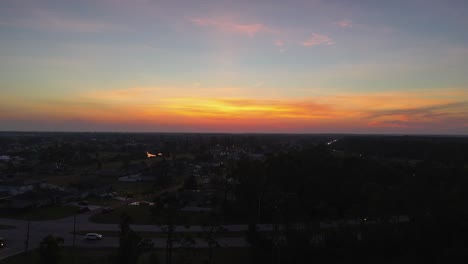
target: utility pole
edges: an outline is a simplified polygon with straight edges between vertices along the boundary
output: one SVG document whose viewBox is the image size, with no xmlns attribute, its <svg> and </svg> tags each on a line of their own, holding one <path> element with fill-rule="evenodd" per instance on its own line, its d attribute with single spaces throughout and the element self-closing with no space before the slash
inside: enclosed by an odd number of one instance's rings
<svg viewBox="0 0 468 264">
<path fill-rule="evenodd" d="M 258 210 L 257 221 L 259 225 L 261 224 L 260 220 L 261 222 L 261 197 L 259 194 L 258 199 Z"/>
<path fill-rule="evenodd" d="M 29 243 L 30 231 L 30 219 L 28 219 L 27 230 L 25 244 L 25 254 L 29 253 L 28 252 Z"/>
<path fill-rule="evenodd" d="M 73 254 L 72 263 L 75 263 L 76 247 L 76 213 L 74 214 L 73 223 Z"/>
</svg>

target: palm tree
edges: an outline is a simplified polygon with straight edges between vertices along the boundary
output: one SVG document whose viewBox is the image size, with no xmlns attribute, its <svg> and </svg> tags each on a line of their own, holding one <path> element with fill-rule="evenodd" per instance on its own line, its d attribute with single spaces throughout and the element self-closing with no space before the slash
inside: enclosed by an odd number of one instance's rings
<svg viewBox="0 0 468 264">
<path fill-rule="evenodd" d="M 210 264 L 212 263 L 213 255 L 213 250 L 215 247 L 219 247 L 221 246 L 218 241 L 217 238 L 220 233 L 224 231 L 226 231 L 227 230 L 220 225 L 219 225 L 215 214 L 211 214 L 208 219 L 207 223 L 201 225 L 201 227 L 203 231 L 203 238 L 208 245 L 209 250 L 209 254 L 208 258 L 207 263 Z"/>
</svg>

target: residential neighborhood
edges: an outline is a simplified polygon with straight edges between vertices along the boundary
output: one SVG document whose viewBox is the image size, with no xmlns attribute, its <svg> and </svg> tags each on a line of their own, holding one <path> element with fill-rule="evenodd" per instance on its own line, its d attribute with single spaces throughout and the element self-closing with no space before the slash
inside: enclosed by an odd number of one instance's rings
<svg viewBox="0 0 468 264">
<path fill-rule="evenodd" d="M 375 137 L 332 135 L 301 135 L 159 134 L 81 133 L 0 133 L 0 228 L 0 234 L 6 246 L 0 250 L 1 258 L 25 253 L 24 240 L 33 249 L 42 238 L 50 234 L 59 234 L 66 239 L 66 249 L 78 245 L 75 250 L 93 250 L 99 255 L 112 255 L 108 248 L 118 247 L 119 229 L 123 220 L 128 218 L 130 228 L 143 239 L 148 238 L 161 259 L 167 259 L 168 244 L 179 257 L 187 253 L 186 239 L 194 239 L 190 247 L 213 250 L 215 243 L 224 249 L 212 251 L 224 254 L 231 250 L 241 257 L 254 248 L 259 255 L 249 255 L 253 258 L 271 258 L 271 250 L 282 249 L 289 254 L 306 254 L 299 248 L 291 249 L 288 245 L 299 244 L 315 249 L 314 258 L 320 259 L 321 252 L 337 245 L 341 247 L 356 247 L 361 250 L 383 243 L 391 236 L 393 240 L 402 242 L 403 237 L 420 238 L 411 232 L 438 215 L 440 207 L 432 208 L 436 203 L 424 203 L 421 191 L 437 190 L 438 186 L 427 180 L 451 173 L 453 178 L 443 178 L 445 188 L 459 189 L 464 184 L 456 183 L 466 171 L 466 162 L 462 157 L 467 139 L 438 138 L 432 152 L 424 152 L 428 143 L 425 138 Z M 408 142 L 421 152 L 395 153 L 397 145 L 405 146 Z M 451 149 L 452 153 L 447 157 L 445 149 Z M 211 234 L 213 240 L 205 240 L 207 234 Z M 436 224 L 429 228 L 441 228 Z"/>
</svg>

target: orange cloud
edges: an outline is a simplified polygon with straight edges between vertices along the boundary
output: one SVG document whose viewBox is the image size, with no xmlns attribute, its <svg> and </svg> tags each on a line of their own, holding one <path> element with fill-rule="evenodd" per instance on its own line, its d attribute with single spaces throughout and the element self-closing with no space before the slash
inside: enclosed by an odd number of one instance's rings
<svg viewBox="0 0 468 264">
<path fill-rule="evenodd" d="M 399 120 L 386 120 L 382 121 L 373 121 L 368 124 L 371 127 L 388 127 L 399 128 L 403 128 L 408 127 L 408 123 L 409 124 L 407 121 Z"/>
<path fill-rule="evenodd" d="M 343 19 L 343 20 L 335 22 L 336 23 L 332 23 L 340 27 L 345 28 L 351 28 L 353 25 L 352 21 L 347 19 Z"/>
<path fill-rule="evenodd" d="M 436 90 L 422 93 L 412 92 L 378 92 L 371 94 L 352 94 L 330 95 L 306 98 L 262 99 L 254 98 L 200 97 L 171 96 L 164 98 L 158 98 L 148 99 L 149 89 L 133 89 L 133 93 L 119 92 L 109 92 L 112 96 L 124 94 L 130 102 L 140 102 L 139 104 L 131 103 L 124 103 L 119 107 L 126 110 L 115 118 L 106 120 L 131 119 L 133 115 L 146 122 L 176 126 L 182 124 L 192 127 L 203 127 L 211 130 L 222 129 L 231 130 L 235 128 L 252 130 L 259 129 L 278 129 L 282 131 L 289 129 L 319 129 L 325 127 L 353 127 L 396 128 L 403 129 L 418 126 L 427 126 L 437 122 L 462 119 L 468 114 L 468 105 L 464 102 L 459 102 L 457 96 L 464 95 L 458 90 L 441 92 Z M 96 112 L 95 117 L 103 115 Z"/>
<path fill-rule="evenodd" d="M 311 37 L 308 39 L 302 42 L 302 45 L 304 46 L 308 46 L 327 45 L 332 45 L 336 43 L 331 39 L 331 38 L 327 36 L 314 33 L 312 33 Z"/>
<path fill-rule="evenodd" d="M 331 94 L 319 96 L 298 98 L 258 98 L 232 97 L 200 94 L 195 97 L 189 97 L 174 89 L 154 87 L 156 88 L 139 88 L 104 90 L 73 96 L 74 99 L 55 98 L 42 101 L 36 98 L 28 99 L 10 97 L 0 108 L 0 120 L 49 120 L 49 122 L 76 122 L 89 122 L 91 126 L 127 127 L 161 131 L 280 131 L 284 132 L 345 131 L 352 129 L 392 129 L 396 131 L 416 129 L 453 127 L 464 128 L 468 114 L 468 91 L 464 89 L 447 89 L 406 92 L 378 92 L 363 94 L 350 93 Z"/>
<path fill-rule="evenodd" d="M 162 101 L 158 106 L 164 108 L 170 112 L 179 116 L 214 118 L 237 118 L 243 120 L 254 120 L 264 118 L 297 119 L 318 119 L 322 118 L 333 117 L 333 109 L 328 106 L 306 101 L 303 102 L 295 100 L 265 100 L 237 98 L 170 98 Z"/>
</svg>

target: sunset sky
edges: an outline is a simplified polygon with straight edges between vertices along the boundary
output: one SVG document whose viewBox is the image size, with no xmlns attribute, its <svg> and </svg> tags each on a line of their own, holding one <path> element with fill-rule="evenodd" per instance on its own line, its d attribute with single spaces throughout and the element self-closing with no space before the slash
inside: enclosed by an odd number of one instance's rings
<svg viewBox="0 0 468 264">
<path fill-rule="evenodd" d="M 389 1 L 311 0 L 186 1 L 118 0 L 44 1 L 1 0 L 0 5 L 0 130 L 44 131 L 241 132 L 320 133 L 468 134 L 468 1 L 396 0 Z"/>
</svg>

